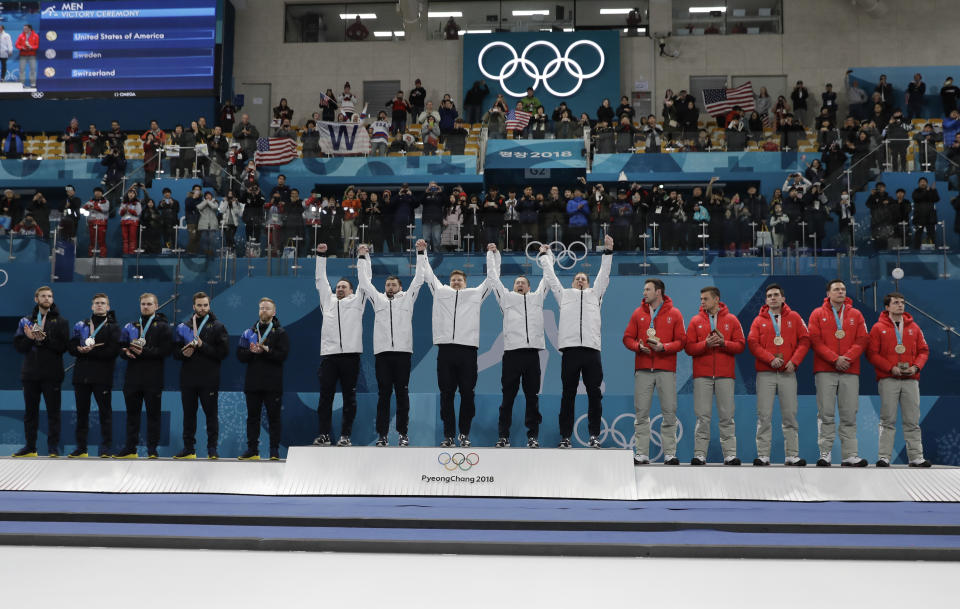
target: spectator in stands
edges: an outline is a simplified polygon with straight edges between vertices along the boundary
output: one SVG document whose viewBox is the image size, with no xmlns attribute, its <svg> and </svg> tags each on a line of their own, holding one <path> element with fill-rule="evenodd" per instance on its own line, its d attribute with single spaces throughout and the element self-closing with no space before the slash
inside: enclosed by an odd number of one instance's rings
<svg viewBox="0 0 960 609">
<path fill-rule="evenodd" d="M 453 16 L 450 16 L 444 28 L 444 35 L 446 40 L 459 40 L 459 31 L 460 27 L 454 20 Z"/>
<path fill-rule="evenodd" d="M 101 163 L 106 169 L 103 181 L 109 199 L 113 209 L 119 201 L 121 193 L 116 187 L 123 180 L 126 168 L 126 159 L 116 150 L 112 150 L 109 154 L 105 155 Z"/>
<path fill-rule="evenodd" d="M 561 102 L 553 111 L 551 117 L 551 121 L 555 123 L 559 122 L 561 118 L 564 111 L 568 112 L 571 118 L 574 116 L 573 111 L 567 106 L 566 102 Z"/>
<path fill-rule="evenodd" d="M 920 249 L 923 242 L 924 231 L 931 243 L 936 243 L 935 228 L 938 220 L 936 204 L 940 199 L 939 194 L 935 187 L 935 183 L 929 188 L 927 179 L 921 177 L 918 181 L 918 187 L 913 191 L 912 196 L 914 208 L 913 220 L 914 230 L 914 240 L 913 245 L 914 249 Z"/>
<path fill-rule="evenodd" d="M 793 112 L 794 118 L 799 125 L 805 126 L 809 117 L 808 114 L 808 107 L 809 93 L 802 80 L 798 80 L 794 88 L 791 93 L 791 101 L 793 105 Z"/>
<path fill-rule="evenodd" d="M 892 113 L 889 113 L 886 108 L 882 103 L 877 103 L 873 105 L 872 110 L 865 121 L 872 121 L 878 125 L 885 125 L 887 124 Z"/>
<path fill-rule="evenodd" d="M 534 88 L 528 87 L 526 91 L 526 95 L 519 100 L 522 105 L 521 109 L 524 111 L 532 114 L 535 113 L 537 108 L 542 107 L 542 104 L 539 99 L 534 95 Z"/>
<path fill-rule="evenodd" d="M 774 108 L 774 128 L 778 131 L 785 120 L 786 116 L 790 113 L 790 110 L 785 97 L 781 95 L 782 96 L 778 96 L 776 104 Z"/>
<path fill-rule="evenodd" d="M 838 227 L 838 231 L 842 241 L 849 247 L 853 242 L 853 223 L 856 213 L 856 207 L 855 202 L 850 196 L 849 192 L 844 189 L 841 192 L 836 208 L 835 212 L 839 220 Z"/>
<path fill-rule="evenodd" d="M 691 139 L 695 139 L 698 130 L 699 110 L 693 101 L 689 101 L 678 109 L 678 113 L 681 137 L 685 140 Z"/>
<path fill-rule="evenodd" d="M 160 149 L 163 143 L 157 141 L 152 132 L 148 132 L 144 135 L 143 146 L 143 162 L 144 178 L 147 188 L 152 187 L 152 183 L 159 168 L 160 162 Z"/>
<path fill-rule="evenodd" d="M 542 199 L 540 200 L 534 195 L 532 187 L 528 185 L 523 188 L 522 195 L 517 203 L 516 208 L 520 225 L 516 235 L 517 239 L 523 239 L 525 235 L 529 235 L 530 239 L 535 240 L 539 238 L 539 217 L 542 204 Z"/>
<path fill-rule="evenodd" d="M 643 140 L 646 153 L 660 153 L 663 141 L 663 130 L 657 124 L 655 115 L 649 114 L 647 118 L 641 134 Z"/>
<path fill-rule="evenodd" d="M 322 121 L 325 122 L 333 122 L 336 120 L 339 107 L 336 97 L 331 88 L 328 88 L 325 93 L 319 105 L 321 109 Z"/>
<path fill-rule="evenodd" d="M 826 196 L 822 193 L 819 181 L 811 185 L 802 198 L 803 212 L 802 220 L 806 223 L 805 230 L 801 233 L 806 239 L 805 247 L 812 245 L 818 248 L 822 248 L 826 230 L 826 222 L 832 220 L 829 209 Z"/>
<path fill-rule="evenodd" d="M 341 204 L 342 210 L 342 214 L 341 237 L 343 241 L 343 254 L 348 255 L 358 235 L 356 220 L 362 209 L 362 202 L 356 195 L 356 191 L 353 186 L 349 186 L 346 190 Z"/>
<path fill-rule="evenodd" d="M 825 90 L 821 95 L 821 115 L 823 110 L 826 110 L 830 118 L 831 122 L 835 123 L 838 111 L 837 94 L 833 91 L 833 87 L 831 83 L 827 83 L 825 86 Z"/>
<path fill-rule="evenodd" d="M 232 100 L 227 99 L 218 111 L 217 120 L 217 124 L 221 127 L 223 131 L 232 133 L 235 121 L 237 109 L 234 105 Z"/>
<path fill-rule="evenodd" d="M 367 243 L 372 244 L 376 251 L 382 250 L 384 241 L 383 232 L 383 213 L 381 208 L 379 196 L 376 192 L 371 192 L 368 199 L 364 204 L 363 223 L 367 226 L 366 239 Z"/>
<path fill-rule="evenodd" d="M 425 108 L 417 117 L 417 122 L 422 125 L 427 122 L 428 117 L 432 116 L 438 124 L 440 120 L 440 113 L 435 109 L 432 101 L 428 101 Z"/>
<path fill-rule="evenodd" d="M 774 250 L 782 250 L 785 237 L 786 228 L 790 221 L 786 213 L 784 213 L 781 203 L 775 203 L 772 207 L 769 220 L 769 227 L 771 234 Z"/>
<path fill-rule="evenodd" d="M 851 142 L 847 142 L 847 148 L 851 155 L 851 185 L 854 191 L 858 191 L 862 189 L 869 179 L 871 169 L 868 161 L 872 151 L 868 133 L 863 130 L 859 130 L 855 141 Z"/>
<path fill-rule="evenodd" d="M 726 146 L 728 151 L 741 151 L 745 150 L 747 142 L 750 138 L 750 132 L 747 125 L 743 119 L 743 113 L 740 106 L 735 106 L 733 115 L 728 122 L 725 132 L 726 140 Z"/>
<path fill-rule="evenodd" d="M 897 110 L 890 118 L 888 123 L 882 133 L 883 140 L 887 142 L 886 151 L 889 155 L 886 161 L 891 171 L 907 171 L 906 153 L 909 147 L 910 139 L 908 124 L 903 121 L 903 116 L 901 111 Z"/>
<path fill-rule="evenodd" d="M 848 104 L 848 114 L 857 120 L 861 120 L 865 114 L 863 106 L 867 101 L 868 97 L 865 91 L 860 87 L 855 79 L 851 77 L 852 70 L 847 70 L 844 80 L 846 97 Z"/>
<path fill-rule="evenodd" d="M 13 44 L 10 35 L 5 31 L 5 27 L 0 23 L 0 82 L 5 82 L 7 75 L 7 62 L 13 52 Z"/>
<path fill-rule="evenodd" d="M 887 76 L 882 74 L 874 90 L 874 93 L 879 95 L 879 100 L 882 104 L 885 110 L 892 110 L 894 103 L 893 87 L 887 80 Z"/>
<path fill-rule="evenodd" d="M 411 110 L 411 119 L 415 122 L 423 123 L 419 119 L 420 116 L 424 111 L 426 99 L 426 90 L 421 86 L 421 81 L 418 77 L 415 81 L 415 85 L 408 95 L 408 100 Z"/>
<path fill-rule="evenodd" d="M 87 217 L 87 224 L 89 232 L 89 243 L 88 256 L 93 256 L 96 249 L 100 257 L 107 257 L 106 241 L 107 221 L 109 210 L 109 203 L 104 196 L 104 189 L 98 186 L 94 188 L 93 197 L 81 207 L 85 210 Z"/>
<path fill-rule="evenodd" d="M 908 247 L 908 240 L 910 235 L 910 231 L 908 226 L 911 214 L 912 206 L 911 202 L 905 198 L 906 192 L 903 188 L 898 188 L 895 194 L 895 204 L 897 208 L 897 216 L 894 218 L 896 226 L 895 236 L 888 241 L 891 248 L 904 247 Z"/>
<path fill-rule="evenodd" d="M 807 166 L 804 175 L 805 179 L 812 184 L 824 181 L 825 174 L 823 166 L 819 159 L 813 159 Z"/>
<path fill-rule="evenodd" d="M 180 203 L 172 197 L 172 192 L 170 188 L 164 188 L 162 191 L 162 197 L 157 205 L 160 217 L 160 234 L 165 247 L 170 248 L 174 248 L 175 234 L 176 228 L 179 224 Z"/>
<path fill-rule="evenodd" d="M 612 123 L 615 115 L 614 110 L 611 106 L 609 98 L 603 98 L 600 108 L 599 106 L 596 113 L 597 121 L 603 121 L 609 124 Z"/>
<path fill-rule="evenodd" d="M 479 216 L 483 226 L 483 242 L 490 243 L 497 243 L 502 250 L 502 245 L 500 237 L 500 232 L 503 227 L 506 210 L 506 206 L 504 198 L 499 193 L 499 188 L 495 185 L 491 185 L 486 193 L 479 211 Z"/>
<path fill-rule="evenodd" d="M 24 217 L 22 221 L 16 225 L 12 227 L 11 231 L 14 235 L 23 236 L 31 236 L 39 238 L 43 238 L 45 234 L 32 215 L 28 213 Z"/>
<path fill-rule="evenodd" d="M 137 196 L 136 188 L 131 187 L 126 193 L 120 206 L 119 213 L 121 220 L 122 255 L 132 255 L 139 246 L 139 232 L 140 218 L 142 211 L 141 204 Z"/>
<path fill-rule="evenodd" d="M 303 209 L 303 200 L 301 200 L 299 190 L 295 188 L 290 188 L 289 200 L 284 203 L 283 208 L 283 237 L 282 242 L 287 245 L 291 245 L 295 247 L 297 256 L 303 256 L 305 248 L 305 243 Z"/>
<path fill-rule="evenodd" d="M 955 137 L 960 131 L 960 110 L 954 109 L 942 120 L 942 141 L 944 142 L 944 146 L 949 148 L 953 144 Z"/>
<path fill-rule="evenodd" d="M 83 151 L 83 146 L 82 135 L 79 128 L 79 123 L 78 119 L 73 117 L 63 133 L 58 136 L 58 140 L 64 143 L 64 157 L 69 159 L 74 158 L 80 158 Z"/>
<path fill-rule="evenodd" d="M 261 242 L 264 222 L 265 210 L 265 199 L 261 192 L 258 184 L 254 182 L 245 189 L 242 200 L 243 208 L 242 216 L 245 226 L 245 232 L 248 241 L 254 242 L 257 246 L 259 253 L 259 246 Z M 248 251 L 247 256 L 251 255 Z"/>
<path fill-rule="evenodd" d="M 384 111 L 379 111 L 377 120 L 370 124 L 370 128 L 371 156 L 386 156 L 390 137 L 390 133 L 391 123 L 387 121 L 386 114 Z"/>
<path fill-rule="evenodd" d="M 36 88 L 37 72 L 37 66 L 36 53 L 39 46 L 39 37 L 30 24 L 25 24 L 21 33 L 16 42 L 16 47 L 19 51 L 19 78 L 22 85 L 26 88 L 26 75 L 29 67 L 30 81 L 29 88 Z"/>
<path fill-rule="evenodd" d="M 665 100 L 662 111 L 663 125 L 663 130 L 667 139 L 673 139 L 682 132 L 681 122 L 683 113 L 676 103 L 672 100 Z"/>
<path fill-rule="evenodd" d="M 100 158 L 104 153 L 106 143 L 105 139 L 97 128 L 95 124 L 90 124 L 88 132 L 82 135 L 83 151 L 87 158 Z"/>
<path fill-rule="evenodd" d="M 285 138 L 290 139 L 295 141 L 297 138 L 297 134 L 296 130 L 292 127 L 289 119 L 283 119 L 280 128 L 275 132 L 275 137 L 281 138 Z"/>
<path fill-rule="evenodd" d="M 506 135 L 505 113 L 498 104 L 495 104 L 484 116 L 482 122 L 483 126 L 487 127 L 488 133 L 488 138 L 493 139 L 504 139 Z"/>
<path fill-rule="evenodd" d="M 441 244 L 441 238 L 443 230 L 443 220 L 446 201 L 442 190 L 435 181 L 431 181 L 426 187 L 421 205 L 422 234 L 424 239 L 433 251 L 439 251 Z"/>
<path fill-rule="evenodd" d="M 519 236 L 523 232 L 518 230 L 519 220 L 519 213 L 517 209 L 518 200 L 516 188 L 512 187 L 508 189 L 508 194 L 504 201 L 504 236 L 503 243 L 506 250 L 516 249 L 515 244 L 519 240 Z"/>
<path fill-rule="evenodd" d="M 825 126 L 829 129 L 833 129 L 835 124 L 834 121 L 834 117 L 830 113 L 828 108 L 823 107 L 815 118 L 813 124 L 815 128 Z"/>
<path fill-rule="evenodd" d="M 396 93 L 394 98 L 386 102 L 385 106 L 391 108 L 391 122 L 389 133 L 393 135 L 401 134 L 406 132 L 406 117 L 412 108 L 404 98 L 404 92 L 401 90 Z"/>
<path fill-rule="evenodd" d="M 781 135 L 781 148 L 792 150 L 797 150 L 799 146 L 799 141 L 805 137 L 805 131 L 802 125 L 794 122 L 793 115 L 788 114 L 784 118 L 777 130 Z"/>
<path fill-rule="evenodd" d="M 234 142 L 238 144 L 244 158 L 250 160 L 254 159 L 257 146 L 257 141 L 260 136 L 257 127 L 250 122 L 249 114 L 244 113 L 241 117 L 240 122 L 236 124 L 232 132 Z"/>
<path fill-rule="evenodd" d="M 125 157 L 124 145 L 126 138 L 125 132 L 121 130 L 120 123 L 116 120 L 111 121 L 111 129 L 104 135 L 109 148 L 118 150 L 121 155 Z"/>
<path fill-rule="evenodd" d="M 292 122 L 294 111 L 293 109 L 289 107 L 288 102 L 286 98 L 281 98 L 278 105 L 273 108 L 273 118 L 281 122 L 286 119 Z"/>
<path fill-rule="evenodd" d="M 610 206 L 610 221 L 611 225 L 610 230 L 615 242 L 620 250 L 629 250 L 631 246 L 630 233 L 634 210 L 629 198 L 630 192 L 628 188 L 624 186 L 619 186 L 617 193 L 617 197 Z"/>
<path fill-rule="evenodd" d="M 195 174 L 199 173 L 200 178 L 206 175 L 209 165 L 209 160 L 207 156 L 200 156 L 197 151 L 197 146 L 206 145 L 206 136 L 205 132 L 201 130 L 197 121 L 191 121 L 189 128 L 184 131 L 187 136 L 187 141 L 192 139 L 194 143 L 194 148 L 189 152 L 192 152 L 194 159 L 191 171 Z"/>
<path fill-rule="evenodd" d="M 583 189 L 578 185 L 573 191 L 573 196 L 567 203 L 566 211 L 567 217 L 565 240 L 567 244 L 572 242 L 581 240 L 584 233 L 588 233 L 589 222 L 590 218 L 590 210 L 589 203 L 583 197 Z"/>
<path fill-rule="evenodd" d="M 960 101 L 960 87 L 956 86 L 952 77 L 947 77 L 940 89 L 940 94 L 943 112 L 944 117 L 950 116 L 953 111 L 958 108 L 958 101 Z"/>
<path fill-rule="evenodd" d="M 445 149 L 449 151 L 451 155 L 463 155 L 465 147 L 466 141 L 469 135 L 468 131 L 464 128 L 464 124 L 461 118 L 456 118 L 454 122 L 454 126 L 451 132 L 446 135 L 445 140 Z"/>
<path fill-rule="evenodd" d="M 79 219 L 79 211 L 82 205 L 80 198 L 76 196 L 74 185 L 67 185 L 65 188 L 65 197 L 60 211 L 61 215 L 59 226 L 59 236 L 61 240 L 66 241 L 72 240 L 76 236 L 76 232 Z"/>
<path fill-rule="evenodd" d="M 450 193 L 447 203 L 443 211 L 441 243 L 442 250 L 450 252 L 455 250 L 459 244 L 460 228 L 463 223 L 463 208 L 460 197 L 454 193 Z"/>
<path fill-rule="evenodd" d="M 484 80 L 479 80 L 474 82 L 470 89 L 466 93 L 464 101 L 464 105 L 467 121 L 472 124 L 479 123 L 482 116 L 482 106 L 485 99 L 489 94 L 489 88 Z"/>
<path fill-rule="evenodd" d="M 907 109 L 907 118 L 910 120 L 923 117 L 923 106 L 926 89 L 926 84 L 923 82 L 921 73 L 916 73 L 912 82 L 908 84 L 905 98 Z"/>
<path fill-rule="evenodd" d="M 699 129 L 698 136 L 694 144 L 695 151 L 700 152 L 710 151 L 712 148 L 712 142 L 707 131 L 704 129 Z"/>
<path fill-rule="evenodd" d="M 632 122 L 635 116 L 635 110 L 629 102 L 629 98 L 625 95 L 620 97 L 620 103 L 615 112 L 618 121 L 625 115 L 629 117 L 630 121 Z"/>
<path fill-rule="evenodd" d="M 750 134 L 752 140 L 758 141 L 762 138 L 764 130 L 763 122 L 759 113 L 755 110 L 750 113 L 750 114 L 746 123 L 746 127 Z"/>
<path fill-rule="evenodd" d="M 634 148 L 634 142 L 638 131 L 629 116 L 625 114 L 620 117 L 619 122 L 615 130 L 615 152 L 622 153 L 632 152 Z"/>
<path fill-rule="evenodd" d="M 558 186 L 552 186 L 540 205 L 539 216 L 540 225 L 539 230 L 540 237 L 551 241 L 558 240 L 561 236 L 559 232 L 566 223 L 566 200 L 562 199 Z"/>
<path fill-rule="evenodd" d="M 934 131 L 932 124 L 926 123 L 920 132 L 914 135 L 914 139 L 918 146 L 915 156 L 915 161 L 921 171 L 933 171 L 936 163 L 937 155 L 936 144 L 942 140 L 942 135 Z"/>
<path fill-rule="evenodd" d="M 302 153 L 303 158 L 312 158 L 319 157 L 323 154 L 320 147 L 320 135 L 317 129 L 317 125 L 315 120 L 311 119 L 305 124 L 305 129 L 301 135 Z M 381 111 L 381 115 L 385 115 Z"/>
<path fill-rule="evenodd" d="M 166 143 L 167 135 L 159 126 L 157 120 L 151 120 L 149 124 L 149 129 L 141 136 L 141 140 L 145 140 L 148 133 L 152 133 L 157 142 L 162 143 L 160 144 Z M 112 139 L 108 137 L 111 141 L 111 148 L 120 148 L 122 151 L 125 138 L 126 137 L 115 133 L 119 131 L 119 123 L 116 121 L 112 121 L 115 128 Z"/>
<path fill-rule="evenodd" d="M 169 143 L 173 146 L 179 147 L 176 157 L 171 155 L 171 174 L 174 179 L 184 178 L 192 175 L 193 161 L 194 156 L 192 154 L 188 166 L 187 161 L 187 149 L 188 141 L 193 142 L 192 137 L 188 140 L 181 124 L 177 124 L 173 132 L 170 137 Z"/>
<path fill-rule="evenodd" d="M 950 190 L 960 190 L 960 133 L 957 133 L 954 137 L 953 143 L 946 150 L 946 156 L 948 164 L 946 173 Z"/>
<path fill-rule="evenodd" d="M 203 199 L 201 189 L 201 185 L 195 184 L 190 193 L 186 196 L 184 201 L 185 223 L 188 235 L 188 241 L 186 248 L 187 253 L 194 254 L 199 252 L 198 246 L 200 240 L 200 236 L 198 232 L 198 227 L 200 220 L 200 213 L 199 206 Z"/>
<path fill-rule="evenodd" d="M 433 155 L 436 151 L 439 143 L 440 129 L 435 119 L 433 114 L 430 114 L 421 128 L 421 139 L 423 146 L 423 155 Z"/>
<path fill-rule="evenodd" d="M 613 128 L 607 122 L 602 120 L 598 120 L 592 131 L 592 138 L 595 143 L 595 149 L 598 154 L 611 154 L 616 151 L 615 144 L 616 135 Z"/>
<path fill-rule="evenodd" d="M 281 232 L 283 225 L 285 201 L 281 199 L 278 194 L 274 194 L 271 198 L 267 200 L 264 206 L 264 223 L 266 227 L 267 237 L 267 248 L 270 256 L 277 257 L 282 254 L 283 246 L 283 241 Z"/>
<path fill-rule="evenodd" d="M 362 22 L 360 15 L 357 15 L 355 21 L 348 26 L 345 32 L 347 39 L 354 41 L 361 41 L 366 40 L 369 36 L 369 31 Z"/>
<path fill-rule="evenodd" d="M 594 243 L 601 243 L 605 234 L 603 224 L 609 225 L 611 216 L 611 205 L 613 201 L 601 182 L 593 185 L 588 201 L 590 210 L 591 230 L 590 232 Z"/>
<path fill-rule="evenodd" d="M 569 109 L 564 109 L 561 114 L 558 120 L 555 120 L 554 131 L 556 139 L 571 139 L 576 137 L 577 125 L 573 120 Z"/>
<path fill-rule="evenodd" d="M 3 193 L 3 197 L 0 201 L 0 229 L 3 229 L 4 233 L 9 230 L 20 221 L 22 214 L 21 206 L 18 200 L 19 196 L 11 189 L 5 189 Z"/>
<path fill-rule="evenodd" d="M 236 198 L 233 191 L 228 191 L 226 195 L 219 205 L 219 214 L 222 219 L 223 237 L 223 247 L 229 249 L 231 252 L 236 253 L 236 233 L 242 219 L 243 206 Z"/>
<path fill-rule="evenodd" d="M 455 120 L 460 116 L 453 104 L 452 100 L 446 100 L 441 103 L 439 111 L 439 117 L 438 126 L 441 134 L 447 134 L 453 131 Z"/>
<path fill-rule="evenodd" d="M 162 250 L 161 235 L 161 216 L 153 199 L 148 197 L 145 202 L 141 218 L 141 225 L 143 229 L 141 236 L 141 248 L 146 254 L 153 255 L 160 254 Z"/>
<path fill-rule="evenodd" d="M 50 234 L 50 221 L 51 209 L 42 192 L 39 191 L 35 193 L 27 207 L 26 213 L 33 217 L 34 220 L 41 230 L 44 235 Z"/>
<path fill-rule="evenodd" d="M 228 140 L 223 134 L 219 125 L 216 125 L 205 143 L 207 143 L 209 159 L 209 173 L 216 176 L 216 182 L 218 190 L 222 189 L 223 169 L 227 164 L 226 156 L 228 149 Z"/>
<path fill-rule="evenodd" d="M 7 159 L 18 159 L 22 157 L 24 148 L 23 146 L 24 138 L 22 129 L 14 119 L 10 119 L 8 123 L 8 128 L 3 137 L 2 144 L 0 151 Z"/>
</svg>

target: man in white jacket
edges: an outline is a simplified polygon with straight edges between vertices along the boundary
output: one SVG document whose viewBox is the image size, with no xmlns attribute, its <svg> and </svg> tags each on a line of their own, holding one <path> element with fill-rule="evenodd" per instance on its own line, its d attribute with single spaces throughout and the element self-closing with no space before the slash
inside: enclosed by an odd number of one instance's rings
<svg viewBox="0 0 960 609">
<path fill-rule="evenodd" d="M 525 422 L 527 429 L 527 447 L 539 448 L 538 435 L 542 419 L 539 409 L 538 394 L 541 382 L 540 351 L 545 349 L 543 322 L 543 305 L 549 289 L 542 279 L 535 291 L 531 292 L 529 279 L 521 275 L 514 280 L 512 292 L 508 290 L 500 280 L 501 256 L 495 245 L 490 245 L 487 254 L 487 276 L 502 311 L 504 351 L 501 366 L 501 380 L 503 397 L 499 411 L 499 437 L 496 447 L 509 447 L 514 401 L 522 383 L 526 403 Z M 544 245 L 540 247 L 539 262 L 542 266 L 553 266 L 553 258 L 548 247 Z"/>
<path fill-rule="evenodd" d="M 357 408 L 356 388 L 362 350 L 362 319 L 366 298 L 366 291 L 362 288 L 354 294 L 352 282 L 343 277 L 335 284 L 335 292 L 331 291 L 326 272 L 327 243 L 320 243 L 317 248 L 315 279 L 323 318 L 321 333 L 320 396 L 318 405 L 319 435 L 314 441 L 314 446 L 327 446 L 331 445 L 332 407 L 337 383 L 340 383 L 343 401 L 341 434 L 337 446 L 350 446 L 352 427 Z"/>
<path fill-rule="evenodd" d="M 614 242 L 609 234 L 604 239 L 604 250 L 600 269 L 592 288 L 585 272 L 579 272 L 574 277 L 571 288 L 563 289 L 551 265 L 544 265 L 544 278 L 560 304 L 558 349 L 562 352 L 562 392 L 559 422 L 561 440 L 559 448 L 570 448 L 575 418 L 575 400 L 581 376 L 588 396 L 588 415 L 589 447 L 600 448 L 598 437 L 601 431 L 602 403 L 601 384 L 603 380 L 601 353 L 601 306 L 604 293 L 608 286 Z"/>
<path fill-rule="evenodd" d="M 416 271 L 408 290 L 404 291 L 400 279 L 390 275 L 385 281 L 384 292 L 380 293 L 372 284 L 372 272 L 368 246 L 363 244 L 358 247 L 358 275 L 360 290 L 367 294 L 375 312 L 374 335 L 375 370 L 378 386 L 378 396 L 376 422 L 377 441 L 375 446 L 388 446 L 387 436 L 389 429 L 391 393 L 396 393 L 396 429 L 399 435 L 398 445 L 404 447 L 409 446 L 408 432 L 409 410 L 408 386 L 411 369 L 413 346 L 412 317 L 416 300 L 423 283 L 423 273 L 421 259 L 425 260 L 425 242 L 421 250 L 418 242 L 418 261 Z"/>
<path fill-rule="evenodd" d="M 478 374 L 477 356 L 479 343 L 479 322 L 481 305 L 492 290 L 489 277 L 477 288 L 467 288 L 465 272 L 458 270 L 451 272 L 449 285 L 444 285 L 436 278 L 427 258 L 418 256 L 418 261 L 423 267 L 424 280 L 434 295 L 432 315 L 433 343 L 438 345 L 437 372 L 444 437 L 440 447 L 454 447 L 454 434 L 458 428 L 454 403 L 455 393 L 459 389 L 461 398 L 459 428 L 459 442 L 462 447 L 470 447 L 469 432 L 475 412 L 474 392 Z M 421 239 L 417 241 L 417 249 L 425 248 L 426 242 Z"/>
<path fill-rule="evenodd" d="M 11 37 L 5 30 L 4 26 L 0 23 L 0 82 L 6 81 L 7 71 L 7 61 L 11 56 L 13 52 L 13 46 Z"/>
</svg>

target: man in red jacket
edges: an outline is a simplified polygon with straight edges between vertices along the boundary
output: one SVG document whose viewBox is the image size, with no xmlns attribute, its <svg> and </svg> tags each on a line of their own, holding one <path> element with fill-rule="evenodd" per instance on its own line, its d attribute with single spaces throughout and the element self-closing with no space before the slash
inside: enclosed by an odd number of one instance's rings
<svg viewBox="0 0 960 609">
<path fill-rule="evenodd" d="M 665 465 L 680 465 L 676 456 L 677 400 L 676 371 L 676 354 L 683 350 L 686 340 L 682 314 L 673 307 L 671 299 L 665 295 L 665 284 L 659 279 L 649 279 L 644 283 L 643 302 L 633 313 L 624 332 L 623 343 L 627 348 L 635 353 L 634 403 L 635 407 L 635 437 L 634 458 L 635 464 L 648 464 L 650 441 L 650 412 L 654 390 L 657 391 L 662 415 L 661 430 L 661 440 Z"/>
<path fill-rule="evenodd" d="M 870 332 L 866 358 L 875 368 L 881 401 L 878 460 L 876 467 L 889 467 L 894 441 L 898 403 L 901 411 L 903 431 L 910 467 L 930 467 L 932 463 L 924 458 L 919 421 L 919 372 L 929 359 L 929 349 L 922 331 L 910 314 L 904 312 L 906 300 L 901 293 L 893 292 L 884 297 L 884 310 Z"/>
<path fill-rule="evenodd" d="M 812 312 L 808 323 L 811 345 L 815 354 L 814 366 L 818 413 L 818 439 L 820 455 L 816 466 L 831 466 L 831 453 L 835 438 L 834 403 L 838 406 L 840 421 L 840 436 L 843 466 L 866 467 L 867 461 L 858 456 L 856 420 L 858 410 L 860 359 L 868 340 L 867 330 L 862 314 L 852 306 L 852 300 L 847 298 L 845 285 L 841 279 L 834 279 L 827 284 L 827 294 L 822 306 Z"/>
<path fill-rule="evenodd" d="M 786 305 L 782 286 L 774 283 L 767 286 L 765 295 L 766 303 L 752 323 L 747 340 L 749 350 L 755 356 L 757 408 L 758 418 L 756 437 L 757 455 L 752 464 L 756 466 L 770 466 L 771 440 L 771 423 L 774 399 L 779 393 L 786 466 L 806 466 L 806 461 L 799 457 L 798 429 L 797 414 L 798 408 L 796 371 L 809 350 L 810 342 L 807 328 L 801 316 Z"/>
<path fill-rule="evenodd" d="M 717 287 L 709 286 L 700 290 L 701 309 L 699 313 L 693 317 L 687 329 L 685 350 L 693 359 L 694 393 L 694 407 L 697 420 L 695 430 L 695 447 L 691 465 L 705 465 L 711 432 L 710 428 L 713 397 L 716 396 L 720 439 L 725 465 L 740 465 L 741 461 L 737 458 L 734 414 L 735 356 L 745 350 L 745 340 L 740 322 L 720 300 L 720 291 Z"/>
<path fill-rule="evenodd" d="M 39 37 L 31 25 L 25 23 L 21 34 L 19 35 L 15 46 L 19 51 L 19 79 L 21 84 L 26 87 L 26 78 L 27 68 L 29 68 L 31 82 L 29 87 L 36 88 L 37 72 L 37 64 L 36 55 L 39 44 Z"/>
</svg>

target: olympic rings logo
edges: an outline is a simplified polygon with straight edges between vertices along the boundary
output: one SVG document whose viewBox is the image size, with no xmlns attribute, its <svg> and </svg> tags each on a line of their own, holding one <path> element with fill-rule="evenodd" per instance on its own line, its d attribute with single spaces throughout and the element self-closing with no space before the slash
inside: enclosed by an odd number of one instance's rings
<svg viewBox="0 0 960 609">
<path fill-rule="evenodd" d="M 507 88 L 505 81 L 517 72 L 518 67 L 534 81 L 532 87 L 535 91 L 541 83 L 548 92 L 556 97 L 569 97 L 579 90 L 584 81 L 597 76 L 605 65 L 605 56 L 601 47 L 593 41 L 584 39 L 572 43 L 562 55 L 556 45 L 545 40 L 534 41 L 527 45 L 519 56 L 511 45 L 503 41 L 490 42 L 480 50 L 477 61 L 480 71 L 485 77 L 499 82 L 504 92 L 512 97 L 523 97 L 525 92 L 515 92 Z M 574 48 L 584 45 L 589 46 L 597 52 L 599 59 L 597 68 L 593 72 L 585 73 L 581 65 L 569 57 Z M 485 69 L 483 62 L 486 52 L 495 47 L 505 47 L 513 57 L 502 65 L 498 74 L 492 74 Z M 560 92 L 553 89 L 548 81 L 558 74 L 562 66 L 578 82 L 568 91 Z M 547 47 L 557 56 L 548 62 L 541 73 L 537 65 L 527 57 L 531 50 L 538 47 Z"/>
<path fill-rule="evenodd" d="M 467 471 L 479 463 L 479 456 L 473 452 L 466 454 L 459 452 L 451 453 L 443 452 L 438 455 L 438 463 L 444 467 L 447 471 L 454 471 L 458 469 L 462 471 Z"/>
<path fill-rule="evenodd" d="M 0 273 L 2 273 L 3 277 L 2 283 L 1 281 L 0 283 L 0 287 L 1 287 L 5 286 L 8 282 L 9 280 L 9 276 L 8 272 L 4 269 L 0 269 Z"/>
<path fill-rule="evenodd" d="M 588 250 L 587 245 L 582 241 L 574 241 L 568 246 L 560 241 L 554 241 L 546 245 L 553 253 L 555 257 L 557 266 L 564 270 L 570 270 L 579 262 L 587 256 Z M 535 262 L 537 259 L 539 249 L 544 244 L 538 241 L 532 241 L 528 243 L 525 253 L 528 259 Z M 573 249 L 576 245 L 583 249 L 579 256 Z M 530 251 L 532 245 L 534 248 L 532 257 Z"/>
<path fill-rule="evenodd" d="M 634 449 L 636 440 L 633 428 L 636 419 L 634 413 L 623 413 L 615 418 L 611 424 L 607 423 L 606 419 L 601 418 L 601 429 L 598 439 L 602 446 L 609 439 L 616 447 L 624 449 Z M 658 448 L 657 454 L 650 454 L 650 460 L 655 461 L 663 455 L 662 434 L 653 427 L 658 421 L 662 424 L 662 415 L 658 414 L 650 420 L 650 431 L 651 443 Z M 579 427 L 587 421 L 587 415 L 583 414 L 577 419 L 574 430 L 574 437 L 579 445 L 586 446 L 587 442 L 582 439 L 579 433 Z M 627 433 L 620 431 L 617 426 L 624 418 L 631 421 Z M 678 418 L 677 423 L 677 443 L 683 436 L 683 426 Z"/>
</svg>

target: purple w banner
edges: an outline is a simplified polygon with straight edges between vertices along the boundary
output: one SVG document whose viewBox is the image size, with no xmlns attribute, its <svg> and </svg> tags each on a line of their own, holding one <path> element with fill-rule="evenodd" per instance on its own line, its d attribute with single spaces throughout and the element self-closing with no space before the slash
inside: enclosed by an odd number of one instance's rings
<svg viewBox="0 0 960 609">
<path fill-rule="evenodd" d="M 321 151 L 326 154 L 337 155 L 369 154 L 371 149 L 369 135 L 365 126 L 360 123 L 344 123 L 322 122 L 318 125 Z"/>
</svg>

